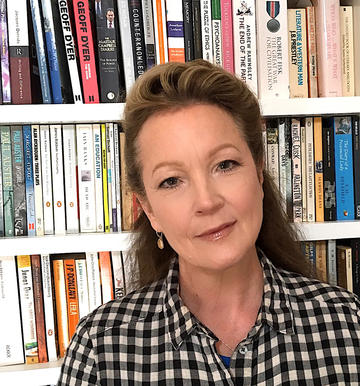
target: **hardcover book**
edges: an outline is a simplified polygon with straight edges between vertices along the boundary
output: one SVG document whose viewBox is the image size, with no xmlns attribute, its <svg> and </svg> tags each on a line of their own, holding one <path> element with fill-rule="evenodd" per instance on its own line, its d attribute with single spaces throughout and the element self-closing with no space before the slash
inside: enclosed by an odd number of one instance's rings
<svg viewBox="0 0 360 386">
<path fill-rule="evenodd" d="M 11 103 L 11 97 L 10 76 L 9 51 L 8 36 L 7 15 L 7 11 L 6 0 L 0 0 L 0 67 L 1 81 L 2 97 L 2 101 L 4 104 Z"/>
<path fill-rule="evenodd" d="M 182 2 L 180 1 L 175 2 L 171 0 L 166 0 L 167 27 L 168 54 L 169 61 L 181 62 L 185 62 L 185 53 L 184 30 L 184 26 L 182 6 L 183 6 Z"/>
</svg>

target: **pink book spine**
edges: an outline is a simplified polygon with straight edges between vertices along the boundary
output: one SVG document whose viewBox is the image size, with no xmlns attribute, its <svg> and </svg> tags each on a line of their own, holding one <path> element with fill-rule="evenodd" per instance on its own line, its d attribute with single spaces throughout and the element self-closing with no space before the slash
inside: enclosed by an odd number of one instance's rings
<svg viewBox="0 0 360 386">
<path fill-rule="evenodd" d="M 340 4 L 339 0 L 318 0 L 318 4 L 316 8 L 316 34 L 317 38 L 318 68 L 319 97 L 335 97 L 342 96 L 341 54 L 340 41 L 340 23 L 339 10 Z"/>
<path fill-rule="evenodd" d="M 221 20 L 222 38 L 223 60 L 223 65 L 224 69 L 225 69 L 231 73 L 234 73 L 234 58 L 233 35 L 232 7 L 232 0 L 221 0 Z"/>
</svg>

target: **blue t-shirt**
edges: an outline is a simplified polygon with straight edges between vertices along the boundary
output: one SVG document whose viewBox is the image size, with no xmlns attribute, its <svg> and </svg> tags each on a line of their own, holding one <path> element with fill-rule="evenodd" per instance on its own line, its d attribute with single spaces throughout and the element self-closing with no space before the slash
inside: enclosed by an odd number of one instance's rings
<svg viewBox="0 0 360 386">
<path fill-rule="evenodd" d="M 227 368 L 231 365 L 230 364 L 231 357 L 220 355 L 221 358 Z"/>
</svg>

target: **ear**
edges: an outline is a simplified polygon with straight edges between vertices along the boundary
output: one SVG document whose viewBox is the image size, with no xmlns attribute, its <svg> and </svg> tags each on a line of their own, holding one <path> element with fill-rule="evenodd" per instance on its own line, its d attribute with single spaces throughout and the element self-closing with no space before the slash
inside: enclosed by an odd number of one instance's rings
<svg viewBox="0 0 360 386">
<path fill-rule="evenodd" d="M 263 160 L 257 168 L 257 172 L 259 181 L 261 185 L 263 185 L 264 179 L 263 170 L 264 172 L 265 164 L 265 160 Z"/>
<path fill-rule="evenodd" d="M 139 202 L 144 212 L 148 218 L 153 229 L 157 232 L 162 232 L 162 229 L 155 215 L 154 214 L 150 204 L 146 197 L 141 195 L 136 195 L 137 199 Z"/>
</svg>

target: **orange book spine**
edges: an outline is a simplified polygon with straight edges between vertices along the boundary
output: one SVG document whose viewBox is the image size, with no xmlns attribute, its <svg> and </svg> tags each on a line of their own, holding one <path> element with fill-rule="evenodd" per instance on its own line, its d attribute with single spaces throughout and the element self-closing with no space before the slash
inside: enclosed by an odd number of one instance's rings
<svg viewBox="0 0 360 386">
<path fill-rule="evenodd" d="M 110 252 L 106 251 L 102 251 L 104 252 L 99 252 L 100 274 L 102 287 L 102 291 L 103 303 L 107 302 L 114 299 L 114 290 L 112 274 L 112 270 Z"/>
<path fill-rule="evenodd" d="M 323 169 L 323 163 L 322 140 L 322 117 L 314 117 L 314 153 L 315 187 L 316 222 L 324 222 L 324 198 Z"/>
<path fill-rule="evenodd" d="M 65 259 L 64 262 L 65 287 L 66 291 L 67 306 L 68 320 L 68 324 L 69 338 L 71 338 L 75 332 L 77 324 L 79 320 L 78 294 L 77 287 L 76 272 L 75 261 L 74 259 Z"/>
<path fill-rule="evenodd" d="M 159 53 L 158 52 L 159 58 L 159 63 L 156 64 L 162 64 L 167 62 L 165 51 L 167 52 L 166 41 L 165 43 L 164 36 L 165 29 L 164 28 L 165 24 L 165 20 L 163 20 L 164 6 L 165 8 L 164 0 L 153 0 L 155 1 L 156 13 L 156 17 L 157 23 L 155 23 L 155 27 L 157 30 L 158 45 Z"/>
<path fill-rule="evenodd" d="M 36 325 L 36 330 L 38 345 L 38 352 L 39 362 L 42 363 L 48 362 L 46 338 L 45 325 L 44 312 L 43 293 L 42 288 L 40 255 L 31 255 L 32 279 L 33 279 L 34 299 L 35 317 Z"/>
</svg>

